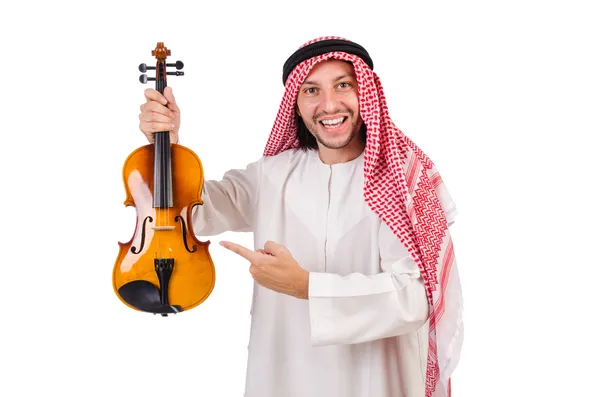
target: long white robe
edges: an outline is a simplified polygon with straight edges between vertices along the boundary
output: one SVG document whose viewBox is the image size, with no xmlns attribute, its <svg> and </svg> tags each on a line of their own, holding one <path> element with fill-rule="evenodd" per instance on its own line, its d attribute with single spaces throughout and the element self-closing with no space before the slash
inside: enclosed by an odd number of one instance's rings
<svg viewBox="0 0 600 397">
<path fill-rule="evenodd" d="M 242 170 L 229 170 L 220 181 L 205 181 L 202 198 L 205 203 L 194 212 L 194 229 L 199 236 L 213 236 L 226 231 L 254 232 L 254 249 L 263 247 L 269 239 L 287 247 L 300 265 L 309 271 L 309 300 L 298 299 L 271 291 L 255 283 L 254 290 L 245 397 L 423 397 L 428 347 L 428 307 L 424 285 L 417 266 L 404 246 L 369 208 L 363 197 L 363 155 L 347 163 L 325 165 L 316 151 L 288 150 L 276 156 L 262 158 Z"/>
</svg>

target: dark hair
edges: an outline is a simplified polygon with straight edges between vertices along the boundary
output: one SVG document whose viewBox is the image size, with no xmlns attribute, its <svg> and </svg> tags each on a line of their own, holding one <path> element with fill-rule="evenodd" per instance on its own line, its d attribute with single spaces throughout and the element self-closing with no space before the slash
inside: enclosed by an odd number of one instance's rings
<svg viewBox="0 0 600 397">
<path fill-rule="evenodd" d="M 300 115 L 296 115 L 297 121 L 297 129 L 296 133 L 299 143 L 299 148 L 306 151 L 308 149 L 317 149 L 318 147 L 316 139 L 308 129 Z M 363 121 L 360 128 L 360 137 L 365 144 L 366 142 L 367 132 L 366 127 Z"/>
</svg>

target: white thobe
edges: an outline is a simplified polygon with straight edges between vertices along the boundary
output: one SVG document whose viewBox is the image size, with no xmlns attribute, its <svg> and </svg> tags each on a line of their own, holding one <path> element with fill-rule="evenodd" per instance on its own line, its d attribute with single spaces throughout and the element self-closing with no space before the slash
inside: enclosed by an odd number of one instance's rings
<svg viewBox="0 0 600 397">
<path fill-rule="evenodd" d="M 226 231 L 254 232 L 254 249 L 261 248 L 270 240 L 285 246 L 302 267 L 309 271 L 309 299 L 298 299 L 254 284 L 245 397 L 423 397 L 428 347 L 428 306 L 424 285 L 417 266 L 402 243 L 366 204 L 363 195 L 363 155 L 349 162 L 331 165 L 322 162 L 316 151 L 292 149 L 275 156 L 261 158 L 244 169 L 228 171 L 221 181 L 205 181 L 202 197 L 204 204 L 194 212 L 194 227 L 198 236 L 213 236 Z"/>
</svg>

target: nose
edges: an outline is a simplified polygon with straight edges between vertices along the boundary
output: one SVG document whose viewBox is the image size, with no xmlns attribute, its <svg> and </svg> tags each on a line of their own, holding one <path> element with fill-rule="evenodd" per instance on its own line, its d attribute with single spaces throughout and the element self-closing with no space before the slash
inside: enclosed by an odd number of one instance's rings
<svg viewBox="0 0 600 397">
<path fill-rule="evenodd" d="M 338 108 L 339 100 L 336 93 L 334 89 L 327 89 L 323 91 L 322 99 L 322 110 L 328 113 L 334 113 Z"/>
</svg>

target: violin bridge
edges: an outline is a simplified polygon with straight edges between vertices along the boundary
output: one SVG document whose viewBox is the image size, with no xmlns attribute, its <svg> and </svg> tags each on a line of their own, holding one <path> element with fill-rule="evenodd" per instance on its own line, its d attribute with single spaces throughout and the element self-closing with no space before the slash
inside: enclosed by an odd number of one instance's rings
<svg viewBox="0 0 600 397">
<path fill-rule="evenodd" d="M 156 231 L 173 230 L 175 229 L 175 226 L 153 226 L 152 229 Z"/>
</svg>

